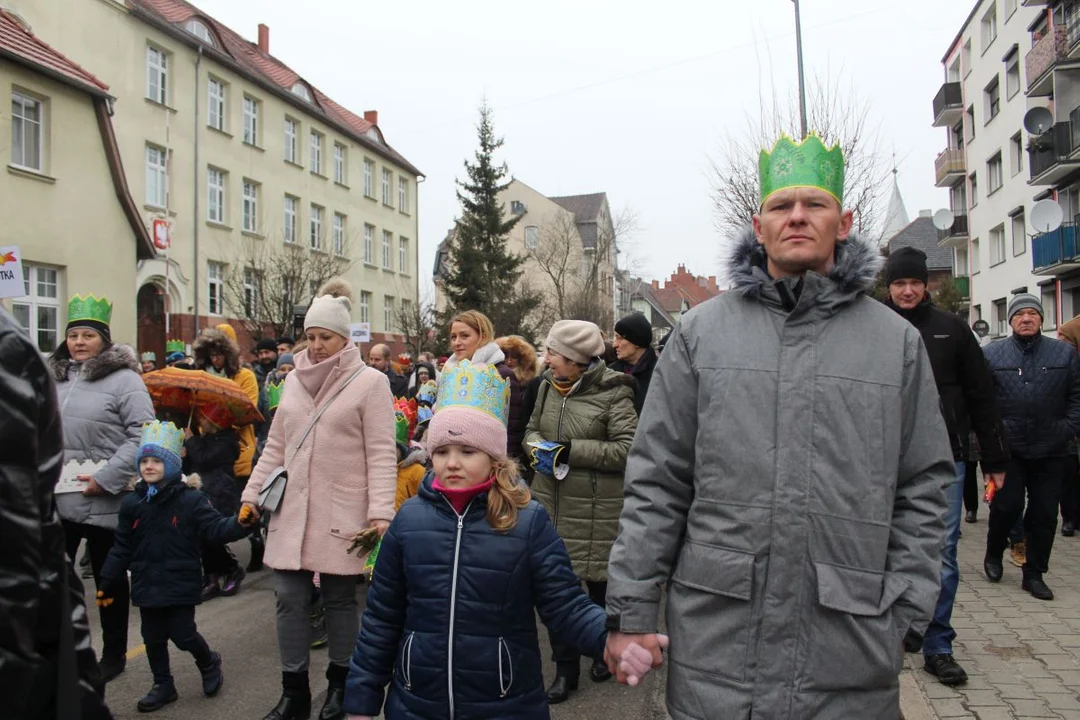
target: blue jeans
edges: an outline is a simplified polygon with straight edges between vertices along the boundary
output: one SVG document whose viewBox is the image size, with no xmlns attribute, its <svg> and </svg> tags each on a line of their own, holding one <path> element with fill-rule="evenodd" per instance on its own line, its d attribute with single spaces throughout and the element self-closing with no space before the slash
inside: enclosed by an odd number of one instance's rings
<svg viewBox="0 0 1080 720">
<path fill-rule="evenodd" d="M 951 624 L 951 617 L 959 581 L 959 570 L 957 562 L 957 546 L 960 533 L 960 525 L 963 512 L 963 492 L 966 463 L 962 461 L 956 461 L 956 481 L 946 488 L 947 509 L 945 518 L 946 522 L 946 531 L 945 540 L 942 550 L 941 587 L 933 617 L 924 636 L 923 647 L 923 655 L 951 654 L 956 633 Z"/>
</svg>

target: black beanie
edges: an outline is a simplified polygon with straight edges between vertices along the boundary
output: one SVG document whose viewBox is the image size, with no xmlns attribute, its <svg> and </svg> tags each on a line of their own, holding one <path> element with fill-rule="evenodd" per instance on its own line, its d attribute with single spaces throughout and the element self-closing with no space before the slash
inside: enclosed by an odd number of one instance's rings
<svg viewBox="0 0 1080 720">
<path fill-rule="evenodd" d="M 73 329 L 80 328 L 90 329 L 98 333 L 102 338 L 106 347 L 112 345 L 111 336 L 111 329 L 109 325 L 98 320 L 88 319 L 79 319 L 81 320 L 72 321 L 67 324 L 65 331 L 65 335 Z"/>
<path fill-rule="evenodd" d="M 615 325 L 615 332 L 628 341 L 638 347 L 649 348 L 652 343 L 652 327 L 648 319 L 641 313 L 635 312 L 619 320 Z"/>
<path fill-rule="evenodd" d="M 909 247 L 902 247 L 890 253 L 885 268 L 885 279 L 887 285 L 897 280 L 904 279 L 914 279 L 922 281 L 924 284 L 928 283 L 927 257 L 925 253 L 915 248 Z"/>
<path fill-rule="evenodd" d="M 277 353 L 277 341 L 272 338 L 264 338 L 256 344 L 254 352 L 258 352 L 264 350 L 268 350 Z"/>
</svg>

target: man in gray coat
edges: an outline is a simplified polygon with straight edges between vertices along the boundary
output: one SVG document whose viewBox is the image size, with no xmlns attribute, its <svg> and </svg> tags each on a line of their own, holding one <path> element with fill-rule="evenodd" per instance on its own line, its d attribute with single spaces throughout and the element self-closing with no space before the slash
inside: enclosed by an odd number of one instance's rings
<svg viewBox="0 0 1080 720">
<path fill-rule="evenodd" d="M 937 600 L 946 505 L 943 487 L 954 478 L 953 460 L 930 364 L 918 330 L 864 292 L 873 285 L 880 260 L 874 245 L 852 234 L 852 213 L 842 210 L 843 157 L 813 135 L 799 145 L 785 137 L 761 157 L 762 209 L 732 250 L 728 270 L 734 289 L 684 314 L 658 364 L 627 465 L 624 507 L 609 566 L 609 667 L 625 680 L 625 668 L 613 662 L 632 641 L 651 651 L 658 666 L 663 638 L 657 635 L 662 587 L 668 586 L 667 627 L 670 634 L 667 706 L 673 720 L 896 719 L 899 715 L 898 675 L 902 665 L 902 637 L 913 624 L 924 628 Z"/>
</svg>

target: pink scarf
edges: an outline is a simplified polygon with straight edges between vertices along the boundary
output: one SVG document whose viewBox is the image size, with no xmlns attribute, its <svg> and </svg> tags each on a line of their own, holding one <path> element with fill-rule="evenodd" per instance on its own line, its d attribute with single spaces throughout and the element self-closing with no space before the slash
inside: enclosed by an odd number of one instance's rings
<svg viewBox="0 0 1080 720">
<path fill-rule="evenodd" d="M 340 363 L 343 353 L 354 346 L 348 343 L 341 351 L 318 363 L 313 363 L 310 358 L 306 349 L 295 356 L 295 367 L 293 371 L 310 396 L 314 399 L 321 390 L 330 374 Z"/>
</svg>

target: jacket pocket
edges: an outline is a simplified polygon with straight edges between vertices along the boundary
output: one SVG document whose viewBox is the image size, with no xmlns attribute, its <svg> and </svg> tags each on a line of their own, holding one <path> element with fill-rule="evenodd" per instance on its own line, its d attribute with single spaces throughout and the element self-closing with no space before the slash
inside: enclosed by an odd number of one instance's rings
<svg viewBox="0 0 1080 720">
<path fill-rule="evenodd" d="M 499 697 L 503 698 L 506 696 L 513 684 L 513 664 L 509 649 L 503 637 L 498 638 L 498 645 L 497 649 L 498 657 Z"/>
<path fill-rule="evenodd" d="M 411 675 L 411 667 L 412 647 L 415 636 L 415 632 L 409 634 L 402 645 L 398 666 L 400 670 L 405 689 L 411 691 L 412 682 Z"/>
<path fill-rule="evenodd" d="M 893 607 L 897 599 L 909 586 L 905 580 L 887 573 L 816 562 L 816 602 L 807 603 L 800 640 L 804 656 L 800 676 L 800 689 L 813 691 L 858 690 L 890 687 L 895 685 L 902 666 L 901 633 L 907 631 L 895 622 Z M 838 663 L 845 669 L 837 673 Z"/>
<path fill-rule="evenodd" d="M 678 563 L 669 590 L 668 611 L 672 661 L 704 673 L 723 676 L 741 682 L 745 679 L 748 649 L 750 644 L 754 558 L 752 553 L 687 541 L 681 550 Z"/>
</svg>

